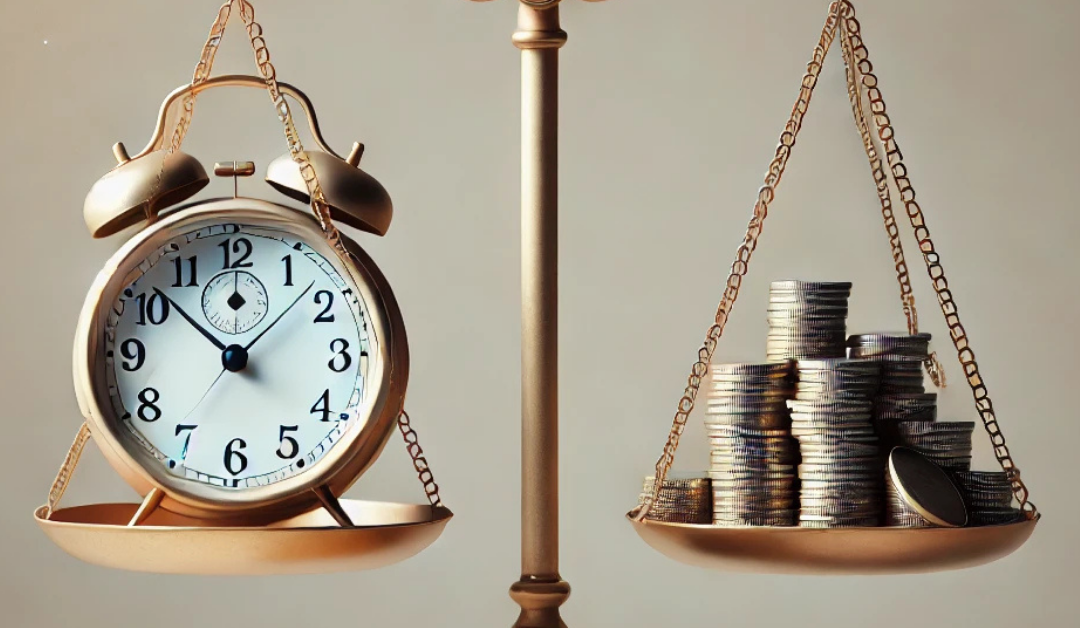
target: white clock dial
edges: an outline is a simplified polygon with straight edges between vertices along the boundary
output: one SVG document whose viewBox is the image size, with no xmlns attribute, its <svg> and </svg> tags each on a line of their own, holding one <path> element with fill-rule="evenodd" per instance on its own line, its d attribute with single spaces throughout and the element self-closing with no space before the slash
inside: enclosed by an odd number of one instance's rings
<svg viewBox="0 0 1080 628">
<path fill-rule="evenodd" d="M 238 489 L 269 485 L 305 471 L 331 450 L 347 430 L 359 429 L 370 355 L 377 340 L 368 330 L 368 310 L 353 288 L 326 259 L 294 235 L 266 227 L 225 224 L 198 229 L 172 239 L 139 265 L 113 305 L 105 330 L 106 372 L 113 409 L 125 428 L 121 432 L 138 443 L 174 475 L 212 485 Z"/>
</svg>

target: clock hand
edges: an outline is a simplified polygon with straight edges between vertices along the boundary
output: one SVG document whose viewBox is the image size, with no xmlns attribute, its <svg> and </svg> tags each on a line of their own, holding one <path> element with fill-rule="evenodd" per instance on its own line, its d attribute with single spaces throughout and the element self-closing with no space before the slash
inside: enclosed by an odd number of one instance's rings
<svg viewBox="0 0 1080 628">
<path fill-rule="evenodd" d="M 224 351 L 226 346 L 199 324 L 191 317 L 173 300 L 167 295 L 155 287 L 154 292 L 168 301 L 173 308 L 177 310 L 184 319 L 197 330 L 215 346 L 220 350 Z"/>
<path fill-rule="evenodd" d="M 250 350 L 252 346 L 272 328 L 301 300 L 314 285 L 314 281 L 313 280 L 294 301 L 279 314 L 277 318 L 273 321 L 249 343 L 243 348 L 245 351 Z"/>
</svg>

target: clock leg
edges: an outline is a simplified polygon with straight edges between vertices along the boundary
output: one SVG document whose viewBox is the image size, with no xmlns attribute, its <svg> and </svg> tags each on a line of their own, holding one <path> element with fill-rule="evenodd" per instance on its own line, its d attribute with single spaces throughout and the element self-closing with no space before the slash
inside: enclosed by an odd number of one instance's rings
<svg viewBox="0 0 1080 628">
<path fill-rule="evenodd" d="M 137 526 L 144 522 L 158 507 L 165 495 L 161 489 L 153 488 L 145 497 L 137 510 L 127 525 L 129 527 Z"/>
<path fill-rule="evenodd" d="M 312 489 L 323 506 L 341 527 L 353 527 L 354 525 L 349 516 L 341 505 L 339 501 L 325 485 Z"/>
</svg>

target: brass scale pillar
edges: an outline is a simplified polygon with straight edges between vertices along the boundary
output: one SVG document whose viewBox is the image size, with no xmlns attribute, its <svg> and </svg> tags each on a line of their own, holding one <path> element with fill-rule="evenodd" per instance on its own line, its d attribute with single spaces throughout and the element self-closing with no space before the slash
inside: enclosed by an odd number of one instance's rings
<svg viewBox="0 0 1080 628">
<path fill-rule="evenodd" d="M 522 609 L 515 628 L 566 628 L 558 610 L 570 595 L 570 586 L 559 575 L 558 456 L 558 142 L 558 54 L 568 37 L 560 27 L 558 0 L 520 0 L 518 27 L 512 43 L 522 51 L 521 100 L 522 119 L 521 140 L 522 334 L 522 438 L 521 579 L 513 584 L 509 593 Z"/>
</svg>

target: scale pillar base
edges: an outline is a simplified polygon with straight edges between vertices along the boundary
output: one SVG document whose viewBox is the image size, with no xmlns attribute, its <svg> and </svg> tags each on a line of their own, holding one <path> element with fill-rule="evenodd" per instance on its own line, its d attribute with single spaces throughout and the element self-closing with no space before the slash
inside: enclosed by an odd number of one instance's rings
<svg viewBox="0 0 1080 628">
<path fill-rule="evenodd" d="M 562 621 L 559 608 L 570 597 L 570 585 L 563 580 L 547 581 L 524 579 L 513 584 L 510 590 L 510 596 L 522 609 L 514 628 L 566 628 L 566 624 Z"/>
</svg>

